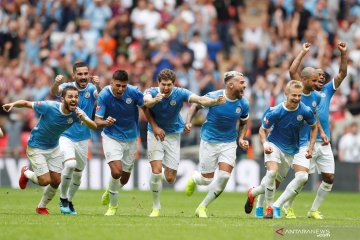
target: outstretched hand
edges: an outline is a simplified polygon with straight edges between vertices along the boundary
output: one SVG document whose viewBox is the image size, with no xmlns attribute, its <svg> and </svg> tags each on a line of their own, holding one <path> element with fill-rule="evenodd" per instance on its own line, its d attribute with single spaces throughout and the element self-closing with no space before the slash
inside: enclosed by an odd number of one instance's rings
<svg viewBox="0 0 360 240">
<path fill-rule="evenodd" d="M 14 106 L 14 104 L 12 103 L 7 103 L 9 104 L 4 104 L 2 107 L 5 112 L 10 112 Z"/>
</svg>

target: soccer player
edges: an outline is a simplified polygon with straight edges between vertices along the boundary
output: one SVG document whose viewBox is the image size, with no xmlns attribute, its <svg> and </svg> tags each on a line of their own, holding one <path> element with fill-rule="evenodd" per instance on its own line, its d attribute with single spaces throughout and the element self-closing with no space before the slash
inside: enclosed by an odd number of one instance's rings
<svg viewBox="0 0 360 240">
<path fill-rule="evenodd" d="M 174 87 L 176 77 L 175 72 L 169 69 L 163 69 L 158 76 L 158 81 L 159 87 L 155 87 L 145 90 L 144 103 L 149 109 L 152 118 L 149 119 L 147 139 L 148 145 L 148 156 L 152 171 L 150 181 L 150 187 L 153 197 L 153 208 L 150 217 L 156 217 L 160 216 L 160 211 L 161 207 L 160 200 L 160 194 L 162 187 L 162 165 L 164 165 L 164 170 L 165 180 L 172 185 L 176 179 L 176 175 L 180 159 L 180 134 L 184 128 L 184 122 L 179 114 L 184 102 L 195 103 L 208 107 L 226 103 L 224 96 L 217 96 L 215 99 L 204 96 L 200 97 L 186 89 L 182 88 Z"/>
<path fill-rule="evenodd" d="M 199 154 L 200 168 L 200 172 L 195 171 L 189 179 L 186 186 L 185 191 L 188 196 L 192 195 L 195 189 L 196 185 L 208 185 L 213 182 L 206 196 L 197 208 L 195 212 L 196 217 L 207 218 L 207 207 L 212 202 L 223 192 L 230 177 L 236 161 L 236 151 L 237 147 L 236 140 L 239 136 L 238 144 L 242 149 L 247 150 L 249 146 L 248 141 L 244 139 L 247 131 L 247 121 L 249 117 L 249 103 L 247 99 L 243 97 L 246 86 L 246 82 L 242 73 L 235 71 L 225 72 L 224 81 L 227 88 L 208 93 L 206 96 L 214 99 L 223 95 L 226 99 L 226 104 L 209 107 L 209 109 L 206 120 L 201 129 L 200 134 L 201 138 Z M 192 126 L 191 122 L 196 113 L 202 106 L 198 104 L 193 104 L 187 116 L 185 128 L 185 133 L 189 133 Z M 213 181 L 215 170 L 218 166 L 217 178 Z M 240 122 L 239 128 L 237 129 L 238 122 Z"/>
<path fill-rule="evenodd" d="M 246 213 L 250 213 L 252 209 L 252 205 L 248 202 L 253 202 L 255 197 L 263 191 L 262 185 L 265 186 L 265 196 L 267 208 L 266 214 L 263 218 L 272 218 L 274 208 L 275 216 L 277 219 L 279 210 L 275 208 L 273 203 L 275 192 L 275 178 L 278 172 L 285 168 L 289 169 L 292 163 L 295 170 L 301 167 L 294 164 L 295 159 L 301 150 L 301 142 L 299 138 L 303 129 L 310 125 L 310 142 L 307 146 L 305 156 L 307 160 L 311 157 L 316 138 L 317 130 L 316 118 L 312 110 L 301 101 L 303 90 L 303 86 L 300 81 L 292 80 L 286 85 L 285 94 L 287 98 L 285 102 L 267 110 L 264 115 L 262 125 L 259 130 L 259 135 L 264 147 L 264 158 L 267 170 L 266 174 L 262 181 L 261 185 L 252 189 L 248 192 L 248 199 L 245 208 Z M 293 184 L 293 180 L 289 185 L 293 191 L 298 191 L 299 186 Z"/>
<path fill-rule="evenodd" d="M 120 189 L 128 182 L 134 163 L 138 143 L 139 131 L 138 118 L 139 116 L 138 107 L 141 107 L 146 113 L 143 100 L 143 93 L 136 87 L 129 84 L 129 78 L 127 72 L 123 70 L 118 70 L 113 73 L 110 85 L 105 87 L 98 96 L 98 104 L 96 108 L 95 120 L 98 126 L 105 129 L 102 132 L 104 154 L 111 171 L 111 177 L 108 188 L 102 196 L 102 205 L 108 205 L 108 209 L 105 215 L 112 216 L 116 214 L 118 206 L 118 194 Z"/>
<path fill-rule="evenodd" d="M 40 116 L 39 121 L 34 129 L 32 129 L 28 143 L 27 151 L 27 155 L 31 163 L 33 171 L 29 170 L 27 166 L 24 166 L 21 171 L 21 175 L 19 179 L 19 185 L 21 189 L 25 189 L 29 179 L 34 183 L 42 186 L 46 186 L 41 200 L 35 211 L 40 214 L 49 214 L 46 207 L 55 195 L 61 180 L 61 172 L 62 168 L 63 154 L 59 147 L 59 139 L 61 134 L 76 122 L 82 121 L 88 128 L 96 129 L 96 123 L 89 118 L 81 109 L 77 108 L 78 104 L 78 91 L 76 87 L 72 86 L 68 86 L 63 89 L 61 96 L 61 103 L 53 101 L 48 101 L 32 102 L 21 100 L 3 105 L 4 111 L 9 112 L 13 107 L 20 108 L 33 108 Z"/>
<path fill-rule="evenodd" d="M 311 163 L 310 173 L 318 172 L 321 173 L 322 181 L 318 189 L 316 196 L 308 213 L 308 218 L 319 219 L 324 219 L 323 215 L 318 210 L 322 202 L 331 190 L 333 185 L 335 168 L 334 158 L 331 146 L 328 141 L 324 142 L 320 135 L 318 135 L 315 145 L 313 157 Z M 322 69 L 317 69 L 319 80 L 316 90 L 320 92 L 322 99 L 318 107 L 318 116 L 322 127 L 328 140 L 330 136 L 329 110 L 331 98 L 339 87 L 347 74 L 347 51 L 346 44 L 340 41 L 337 46 L 341 54 L 341 57 L 339 71 L 333 80 L 325 84 L 325 75 Z"/>
<path fill-rule="evenodd" d="M 72 201 L 81 183 L 82 172 L 86 166 L 88 154 L 88 142 L 91 137 L 90 130 L 79 122 L 77 122 L 62 134 L 59 141 L 60 148 L 64 155 L 63 168 L 61 176 L 60 195 L 60 212 L 66 214 L 77 214 Z M 82 62 L 78 62 L 73 65 L 73 73 L 72 75 L 74 82 L 63 83 L 64 76 L 60 75 L 56 76 L 55 81 L 51 89 L 52 93 L 57 96 L 61 94 L 62 90 L 67 86 L 73 86 L 77 88 L 79 92 L 79 101 L 78 106 L 85 112 L 87 116 L 92 116 L 93 109 L 98 95 L 98 91 L 101 91 L 99 77 L 95 76 L 90 77 L 88 66 Z M 90 78 L 93 83 L 90 83 Z"/>
<path fill-rule="evenodd" d="M 299 152 L 295 156 L 292 165 L 295 172 L 295 177 L 282 194 L 273 205 L 276 208 L 275 217 L 280 219 L 280 208 L 289 198 L 291 202 L 300 191 L 307 181 L 310 165 L 310 161 L 307 157 L 307 150 L 309 145 L 310 135 L 310 127 L 306 125 L 300 130 L 300 147 Z M 315 90 L 318 83 L 318 74 L 316 70 L 310 67 L 307 67 L 302 70 L 300 76 L 297 72 L 297 67 L 293 67 L 299 65 L 302 59 L 310 49 L 311 44 L 305 42 L 302 49 L 293 62 L 290 67 L 290 75 L 292 79 L 300 79 L 303 85 L 303 94 L 301 101 L 307 106 L 316 114 L 318 105 L 320 104 L 321 98 L 320 94 L 313 90 Z M 247 201 L 245 205 L 245 212 L 250 213 L 253 207 L 254 197 L 266 191 L 274 191 L 274 188 L 266 189 L 264 180 L 261 185 L 253 189 L 249 189 Z M 289 165 L 282 165 L 275 177 L 276 179 L 276 189 L 283 180 L 284 180 L 289 170 Z M 263 217 L 263 203 L 259 200 L 258 202 L 255 217 Z M 287 208 L 285 205 L 283 209 L 284 210 L 287 218 L 296 218 L 296 217 L 292 208 Z M 318 120 L 317 125 L 321 136 L 324 141 L 328 140 L 322 129 Z M 265 217 L 272 218 L 273 214 L 273 208 L 269 207 L 267 209 L 268 212 Z"/>
</svg>

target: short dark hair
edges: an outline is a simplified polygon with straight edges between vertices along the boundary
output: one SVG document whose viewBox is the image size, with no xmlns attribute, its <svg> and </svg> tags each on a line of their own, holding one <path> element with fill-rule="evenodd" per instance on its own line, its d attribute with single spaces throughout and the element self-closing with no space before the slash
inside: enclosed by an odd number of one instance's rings
<svg viewBox="0 0 360 240">
<path fill-rule="evenodd" d="M 114 79 L 112 80 L 127 81 L 129 80 L 128 73 L 124 70 L 116 70 L 113 74 L 112 78 Z"/>
<path fill-rule="evenodd" d="M 65 98 L 67 92 L 70 91 L 77 91 L 78 93 L 78 89 L 74 86 L 66 86 L 62 91 L 61 97 Z"/>
<path fill-rule="evenodd" d="M 77 68 L 82 67 L 88 67 L 88 65 L 84 62 L 76 62 L 73 66 L 73 72 L 76 72 Z"/>
<path fill-rule="evenodd" d="M 170 69 L 165 69 L 161 71 L 158 76 L 158 81 L 161 82 L 163 80 L 170 80 L 174 83 L 176 79 L 176 75 L 174 71 Z"/>
</svg>

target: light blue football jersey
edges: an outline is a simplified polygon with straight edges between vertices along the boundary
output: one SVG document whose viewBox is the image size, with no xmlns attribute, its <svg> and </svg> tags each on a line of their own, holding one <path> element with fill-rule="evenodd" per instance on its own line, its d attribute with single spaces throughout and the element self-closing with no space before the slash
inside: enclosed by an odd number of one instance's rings
<svg viewBox="0 0 360 240">
<path fill-rule="evenodd" d="M 40 116 L 39 120 L 36 126 L 32 129 L 28 143 L 30 147 L 45 149 L 43 150 L 55 148 L 59 143 L 59 139 L 61 134 L 75 123 L 80 122 L 79 118 L 77 117 L 75 112 L 66 115 L 61 111 L 61 107 L 62 103 L 54 101 L 41 101 L 33 103 L 33 108 Z"/>
<path fill-rule="evenodd" d="M 305 121 L 308 125 L 312 125 L 316 123 L 316 119 L 315 115 L 311 109 L 307 106 L 301 102 L 296 110 L 290 110 L 285 107 L 284 103 L 279 104 L 274 107 L 269 108 L 264 114 L 263 118 L 262 123 L 263 128 L 271 130 L 267 138 L 269 142 L 271 142 L 277 146 L 280 150 L 286 153 L 293 155 L 299 152 L 300 142 L 300 133 L 304 126 Z"/>
<path fill-rule="evenodd" d="M 164 130 L 168 134 L 175 133 L 179 133 L 183 131 L 185 125 L 183 120 L 180 115 L 180 112 L 184 102 L 189 102 L 190 97 L 192 94 L 189 90 L 182 88 L 174 87 L 170 94 L 167 98 L 163 98 L 160 102 L 155 104 L 152 108 L 149 109 L 154 119 L 158 126 Z M 150 94 L 154 99 L 160 91 L 158 87 L 154 87 L 145 90 L 145 95 Z M 148 124 L 148 130 L 152 133 L 152 128 L 150 124 Z"/>
<path fill-rule="evenodd" d="M 96 116 L 103 118 L 104 120 L 110 116 L 116 119 L 116 121 L 113 125 L 105 127 L 103 131 L 107 136 L 116 140 L 124 142 L 129 142 L 133 141 L 138 138 L 139 134 L 139 126 L 138 121 L 139 115 L 138 106 L 141 107 L 144 105 L 143 98 L 143 93 L 136 87 L 128 84 L 124 93 L 120 98 L 116 98 L 113 94 L 111 90 L 111 86 L 106 86 L 100 93 L 98 97 L 98 104 L 96 108 Z"/>
<path fill-rule="evenodd" d="M 244 98 L 233 100 L 226 98 L 226 103 L 224 104 L 210 107 L 205 121 L 201 128 L 200 134 L 200 138 L 208 142 L 215 142 L 220 143 L 237 141 L 236 140 L 238 136 L 237 125 L 237 121 L 241 119 L 243 120 L 247 120 L 249 116 L 249 104 L 248 100 Z M 221 96 L 225 96 L 225 90 L 222 89 L 206 94 L 207 97 L 214 98 Z"/>
<path fill-rule="evenodd" d="M 310 107 L 312 111 L 317 115 L 318 107 L 321 101 L 321 97 L 319 93 L 315 91 L 313 91 L 308 95 L 302 95 L 301 102 L 305 104 L 306 106 Z M 301 130 L 300 133 L 300 146 L 307 146 L 309 145 L 310 133 L 310 126 L 306 124 L 305 125 Z"/>
<path fill-rule="evenodd" d="M 96 90 L 96 86 L 91 83 L 88 83 L 86 88 L 84 89 L 78 89 L 79 93 L 78 107 L 83 110 L 86 114 L 87 116 L 91 117 L 94 109 L 94 105 L 96 101 L 96 97 L 95 94 Z M 86 140 L 91 138 L 90 129 L 84 125 L 79 122 L 74 124 L 61 135 L 65 136 L 75 142 Z M 64 83 L 59 86 L 63 89 L 67 86 L 76 86 L 75 82 L 71 82 L 67 83 Z"/>
<path fill-rule="evenodd" d="M 322 91 L 320 91 L 321 101 L 318 107 L 318 115 L 320 123 L 324 131 L 329 139 L 330 139 L 330 125 L 329 121 L 330 115 L 330 102 L 332 97 L 336 91 L 334 83 L 334 80 L 331 81 L 324 85 Z M 322 137 L 321 139 L 319 132 L 316 140 L 322 142 Z"/>
</svg>

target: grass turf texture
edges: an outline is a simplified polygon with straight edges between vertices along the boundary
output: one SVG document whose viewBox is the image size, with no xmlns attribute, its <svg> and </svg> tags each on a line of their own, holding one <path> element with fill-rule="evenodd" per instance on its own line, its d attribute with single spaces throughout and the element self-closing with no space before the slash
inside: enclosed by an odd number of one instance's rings
<svg viewBox="0 0 360 240">
<path fill-rule="evenodd" d="M 0 188 L 0 239 L 103 239 L 192 239 L 196 240 L 201 239 L 253 239 L 274 239 L 274 226 L 283 225 L 287 226 L 304 225 L 318 226 L 329 225 L 335 226 L 354 225 L 360 228 L 360 210 L 359 206 L 360 198 L 360 193 L 331 193 L 323 204 L 320 210 L 325 216 L 326 220 L 315 220 L 306 218 L 306 214 L 315 196 L 315 193 L 302 192 L 296 200 L 294 206 L 298 219 L 276 219 L 270 220 L 256 219 L 252 215 L 245 215 L 243 208 L 246 198 L 245 193 L 223 193 L 208 209 L 209 219 L 199 219 L 194 217 L 194 211 L 205 195 L 205 192 L 195 192 L 192 197 L 188 197 L 182 192 L 175 192 L 171 190 L 164 190 L 161 195 L 162 206 L 161 217 L 157 218 L 149 218 L 148 215 L 151 211 L 151 193 L 138 191 L 121 191 L 119 195 L 119 208 L 116 216 L 108 217 L 103 215 L 108 208 L 100 205 L 100 201 L 103 191 L 86 190 L 78 192 L 74 200 L 75 208 L 79 214 L 75 216 L 59 214 L 59 192 L 48 206 L 51 215 L 42 216 L 35 213 L 35 208 L 41 197 L 42 188 L 31 188 L 23 190 Z"/>
</svg>

